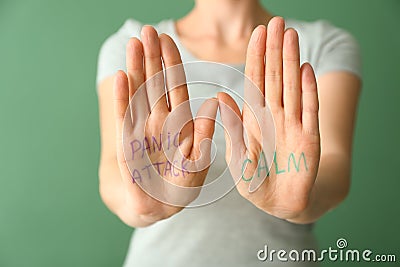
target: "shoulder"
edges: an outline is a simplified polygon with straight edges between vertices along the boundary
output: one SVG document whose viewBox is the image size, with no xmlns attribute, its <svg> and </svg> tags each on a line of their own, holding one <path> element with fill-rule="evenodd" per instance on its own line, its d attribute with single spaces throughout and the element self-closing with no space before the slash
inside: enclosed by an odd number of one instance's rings
<svg viewBox="0 0 400 267">
<path fill-rule="evenodd" d="M 352 72 L 358 76 L 361 76 L 361 63 L 360 48 L 358 42 L 351 33 L 344 29 L 336 26 L 326 20 L 306 21 L 287 19 L 287 27 L 296 29 L 299 35 L 300 48 L 303 61 L 307 61 L 311 63 L 315 69 L 316 73 L 319 75 L 331 70 L 342 70 Z"/>
<path fill-rule="evenodd" d="M 299 34 L 299 37 L 311 45 L 311 44 L 322 46 L 333 41 L 337 42 L 341 40 L 347 40 L 352 42 L 357 43 L 354 37 L 346 30 L 342 28 L 336 26 L 329 22 L 325 20 L 318 20 L 310 22 L 291 19 L 287 19 L 287 27 L 293 28 L 297 30 Z"/>
<path fill-rule="evenodd" d="M 128 41 L 131 37 L 135 37 L 139 38 L 140 36 L 140 31 L 143 25 L 138 21 L 131 19 L 127 19 L 124 23 L 116 32 L 112 34 L 108 37 L 106 39 L 103 43 L 100 50 L 100 56 L 105 53 L 107 54 L 108 53 L 112 51 L 117 52 L 118 49 L 120 49 L 126 45 Z"/>
</svg>

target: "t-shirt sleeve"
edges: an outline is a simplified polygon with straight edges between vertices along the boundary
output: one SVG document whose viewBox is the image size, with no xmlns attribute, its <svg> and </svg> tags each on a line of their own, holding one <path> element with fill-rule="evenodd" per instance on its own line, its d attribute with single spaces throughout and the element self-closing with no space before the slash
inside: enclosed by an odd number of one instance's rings
<svg viewBox="0 0 400 267">
<path fill-rule="evenodd" d="M 131 37 L 135 37 L 139 38 L 140 35 L 141 25 L 139 22 L 132 20 L 127 20 L 124 24 L 118 31 L 107 38 L 102 45 L 98 57 L 97 70 L 96 85 L 98 86 L 102 80 L 106 78 L 115 74 L 118 70 L 122 70 L 126 71 L 126 62 L 125 58 L 126 52 L 126 45 Z"/>
<path fill-rule="evenodd" d="M 318 76 L 333 71 L 347 71 L 352 73 L 361 78 L 362 77 L 361 58 L 360 48 L 358 43 L 354 37 L 350 33 L 345 30 L 335 27 L 326 21 L 319 21 L 318 25 L 318 29 L 320 36 L 320 41 L 318 55 L 316 59 L 316 75 Z"/>
</svg>

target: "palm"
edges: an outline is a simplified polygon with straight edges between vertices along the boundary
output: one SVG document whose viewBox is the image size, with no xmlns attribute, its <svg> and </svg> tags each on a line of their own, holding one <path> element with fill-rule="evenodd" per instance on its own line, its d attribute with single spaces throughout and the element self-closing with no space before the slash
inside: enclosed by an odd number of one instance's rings
<svg viewBox="0 0 400 267">
<path fill-rule="evenodd" d="M 289 219 L 296 217 L 306 208 L 317 174 L 320 152 L 320 143 L 318 125 L 318 99 L 315 78 L 311 66 L 305 63 L 300 69 L 300 62 L 297 33 L 293 30 L 284 31 L 284 23 L 282 19 L 276 18 L 270 21 L 267 34 L 265 27 L 258 27 L 254 32 L 249 44 L 246 66 L 246 74 L 252 83 L 245 82 L 245 98 L 246 102 L 241 113 L 233 99 L 226 94 L 219 94 L 222 121 L 229 132 L 230 140 L 227 141 L 228 162 L 232 175 L 238 182 L 237 188 L 242 195 L 261 209 L 280 218 Z M 236 146 L 231 146 L 230 142 L 234 142 Z M 242 121 L 241 128 L 237 126 Z"/>
<path fill-rule="evenodd" d="M 210 142 L 201 142 L 212 138 L 214 130 L 214 120 L 219 102 L 212 99 L 206 100 L 200 108 L 198 114 L 201 118 L 192 118 L 188 97 L 185 76 L 178 50 L 171 38 L 166 35 L 159 35 L 152 27 L 145 27 L 142 34 L 143 43 L 136 38 L 132 38 L 127 47 L 127 74 L 121 71 L 117 73 L 114 86 L 118 144 L 117 145 L 117 156 L 122 177 L 126 191 L 127 210 L 136 210 L 140 214 L 147 214 L 153 221 L 168 217 L 179 211 L 197 197 L 200 187 L 204 182 L 208 170 L 210 149 Z M 205 144 L 200 151 L 200 143 Z"/>
<path fill-rule="evenodd" d="M 194 142 L 195 136 L 193 123 L 189 104 L 187 100 L 171 111 L 146 113 L 147 107 L 142 103 L 147 103 L 140 92 L 136 92 L 131 101 L 131 106 L 136 108 L 129 109 L 125 116 L 123 137 L 124 149 L 124 156 L 126 160 L 126 164 L 131 174 L 133 183 L 137 183 L 148 195 L 164 203 L 185 207 L 199 192 L 199 188 L 204 182 L 210 161 L 210 146 L 206 146 L 200 158 L 199 148 Z M 206 115 L 207 111 L 215 114 L 216 102 L 206 101 L 198 115 Z M 146 89 L 155 91 L 158 89 L 146 87 Z M 144 90 L 144 86 L 138 90 Z M 163 75 L 162 72 L 156 75 Z"/>
</svg>

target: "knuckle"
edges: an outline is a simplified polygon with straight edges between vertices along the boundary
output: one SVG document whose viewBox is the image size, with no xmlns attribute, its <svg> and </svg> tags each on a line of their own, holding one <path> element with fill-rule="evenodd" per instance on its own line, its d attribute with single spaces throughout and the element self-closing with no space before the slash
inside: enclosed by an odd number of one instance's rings
<svg viewBox="0 0 400 267">
<path fill-rule="evenodd" d="M 194 126 L 194 133 L 197 135 L 202 136 L 206 136 L 209 130 L 207 125 L 203 124 L 198 124 L 198 126 L 197 124 L 195 128 Z"/>
<path fill-rule="evenodd" d="M 313 115 L 318 115 L 319 107 L 318 109 L 318 104 L 314 105 L 304 105 L 303 108 L 303 112 L 305 112 L 309 113 Z"/>
<path fill-rule="evenodd" d="M 163 87 L 164 85 L 164 81 L 162 76 L 158 73 L 155 74 L 149 77 L 148 78 L 146 81 L 146 87 L 150 88 L 156 88 Z"/>
<path fill-rule="evenodd" d="M 280 70 L 276 69 L 269 69 L 265 76 L 265 80 L 268 82 L 281 82 L 282 78 L 282 74 Z"/>
<path fill-rule="evenodd" d="M 297 114 L 295 112 L 285 113 L 285 128 L 293 128 L 291 127 L 299 125 L 300 121 Z"/>
<path fill-rule="evenodd" d="M 292 79 L 288 79 L 284 81 L 284 88 L 287 92 L 288 91 L 292 92 L 298 90 L 299 84 L 296 80 Z"/>
<path fill-rule="evenodd" d="M 320 137 L 319 128 L 317 127 L 313 128 L 303 128 L 303 132 L 305 136 L 312 137 L 311 141 L 318 144 L 320 141 Z"/>
</svg>

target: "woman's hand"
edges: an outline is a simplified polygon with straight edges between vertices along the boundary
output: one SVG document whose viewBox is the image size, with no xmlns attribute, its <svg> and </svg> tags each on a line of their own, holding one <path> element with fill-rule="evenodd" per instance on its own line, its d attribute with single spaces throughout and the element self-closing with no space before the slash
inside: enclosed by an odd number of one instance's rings
<svg viewBox="0 0 400 267">
<path fill-rule="evenodd" d="M 185 76 L 179 52 L 173 40 L 165 34 L 159 36 L 153 27 L 145 26 L 142 31 L 142 42 L 136 38 L 132 38 L 127 46 L 126 60 L 127 68 L 127 74 L 120 70 L 116 75 L 114 85 L 114 94 L 117 143 L 117 157 L 122 180 L 125 185 L 125 200 L 124 213 L 137 214 L 141 220 L 151 223 L 169 217 L 178 212 L 198 196 L 200 188 L 206 177 L 210 160 L 210 142 L 203 142 L 212 138 L 214 130 L 214 121 L 219 102 L 215 99 L 210 99 L 204 102 L 198 113 L 197 117 L 193 120 L 189 104 Z"/>
<path fill-rule="evenodd" d="M 286 30 L 283 18 L 276 17 L 271 20 L 267 29 L 263 26 L 257 27 L 253 33 L 248 48 L 245 75 L 259 88 L 256 93 L 249 84 L 245 85 L 245 102 L 242 113 L 232 98 L 223 92 L 218 95 L 222 121 L 226 128 L 227 160 L 232 175 L 238 182 L 237 187 L 240 194 L 262 210 L 277 217 L 293 221 L 307 208 L 311 191 L 317 175 L 320 156 L 320 140 L 318 120 L 318 100 L 316 79 L 312 67 L 307 63 L 300 67 L 300 59 L 298 37 L 297 32 L 292 29 Z M 269 119 L 271 112 L 275 125 L 275 135 Z M 275 136 L 275 153 L 273 144 Z"/>
</svg>

